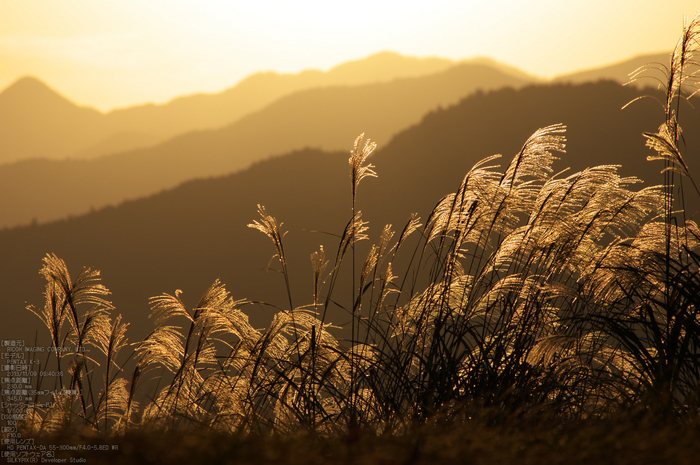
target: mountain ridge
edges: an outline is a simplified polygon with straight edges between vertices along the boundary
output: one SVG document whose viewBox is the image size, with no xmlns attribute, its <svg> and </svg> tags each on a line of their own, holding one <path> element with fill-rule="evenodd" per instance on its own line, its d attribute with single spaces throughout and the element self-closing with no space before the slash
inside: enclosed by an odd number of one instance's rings
<svg viewBox="0 0 700 465">
<path fill-rule="evenodd" d="M 0 92 L 0 142 L 4 149 L 0 153 L 0 164 L 31 158 L 63 159 L 68 158 L 93 158 L 123 151 L 153 146 L 184 132 L 222 127 L 266 106 L 278 98 L 300 90 L 323 86 L 352 85 L 374 82 L 386 82 L 404 77 L 433 74 L 463 63 L 484 64 L 517 78 L 535 83 L 548 81 L 487 57 L 479 57 L 457 61 L 436 57 L 421 58 L 404 56 L 394 52 L 383 51 L 364 58 L 339 64 L 327 71 L 307 70 L 294 74 L 282 74 L 269 71 L 256 73 L 246 77 L 235 85 L 214 93 L 195 93 L 176 97 L 164 103 L 147 103 L 101 112 L 91 107 L 77 105 L 53 89 L 39 78 L 33 77 L 45 89 L 51 89 L 57 96 L 48 96 L 50 101 L 58 96 L 74 108 L 64 108 L 62 112 L 37 113 L 37 109 L 45 107 L 45 103 L 34 104 L 26 98 L 20 108 L 34 108 L 31 114 L 23 116 L 21 110 L 3 110 L 1 95 L 7 91 L 16 92 L 15 85 L 28 78 L 22 76 Z M 622 82 L 620 68 L 626 73 L 633 71 L 623 64 L 627 61 L 656 55 L 643 55 L 601 67 L 556 77 L 551 82 L 579 82 L 611 77 Z"/>
<path fill-rule="evenodd" d="M 446 59 L 424 59 L 399 55 L 392 52 L 385 52 L 340 65 L 328 71 L 309 70 L 294 74 L 255 73 L 235 85 L 216 93 L 198 93 L 176 97 L 163 104 L 148 103 L 117 109 L 104 113 L 89 107 L 81 107 L 54 90 L 55 96 L 48 96 L 48 101 L 59 96 L 71 105 L 63 107 L 63 113 L 51 112 L 51 116 L 57 125 L 51 124 L 51 118 L 36 111 L 45 107 L 45 103 L 34 98 L 31 92 L 22 92 L 22 104 L 6 110 L 0 103 L 0 121 L 5 129 L 0 134 L 0 141 L 5 149 L 0 154 L 0 164 L 30 158 L 63 159 L 67 157 L 90 158 L 161 142 L 184 132 L 223 127 L 250 113 L 261 109 L 278 98 L 300 90 L 327 85 L 345 85 L 387 81 L 401 77 L 426 75 L 443 71 L 456 63 Z M 17 96 L 20 90 L 27 90 L 26 82 L 42 83 L 44 88 L 52 88 L 37 77 L 19 79 L 0 92 L 0 102 L 5 92 Z M 77 108 L 89 109 L 92 115 L 70 123 Z M 51 131 L 52 126 L 60 127 L 60 131 Z M 371 70 L 379 70 L 379 74 L 373 74 Z M 25 109 L 33 109 L 25 116 Z M 108 142 L 116 138 L 118 144 Z M 392 65 L 381 63 L 390 60 Z M 395 63 L 404 63 L 399 68 Z M 44 91 L 39 96 L 47 97 Z M 38 121 L 42 124 L 31 124 Z"/>
<path fill-rule="evenodd" d="M 324 87 L 304 90 L 288 95 L 224 128 L 194 131 L 180 135 L 160 144 L 90 160 L 45 161 L 35 160 L 0 166 L 0 211 L 5 212 L 0 226 L 10 226 L 34 221 L 45 222 L 71 214 L 76 215 L 94 208 L 154 193 L 192 178 L 220 175 L 242 169 L 256 160 L 306 147 L 314 147 L 326 150 L 344 150 L 348 141 L 361 132 L 369 132 L 381 144 L 387 143 L 394 133 L 420 121 L 424 114 L 440 106 L 454 104 L 478 88 L 486 89 L 507 86 L 522 86 L 528 83 L 500 72 L 488 66 L 465 63 L 435 74 L 359 86 Z"/>
<path fill-rule="evenodd" d="M 552 83 L 574 83 L 593 82 L 602 79 L 612 79 L 622 84 L 630 83 L 630 75 L 637 70 L 648 65 L 660 64 L 663 65 L 668 64 L 670 52 L 657 52 L 659 53 L 644 54 L 636 55 L 632 57 L 602 66 L 594 67 L 560 75 L 554 77 Z M 653 76 L 659 77 L 658 71 L 643 74 L 648 78 L 637 79 L 633 84 L 638 87 L 652 87 L 658 83 L 650 79 Z"/>
<path fill-rule="evenodd" d="M 67 220 L 0 231 L 0 314 L 6 322 L 0 336 L 11 330 L 14 336 L 31 338 L 39 321 L 23 308 L 26 302 L 41 304 L 42 279 L 37 272 L 46 253 L 55 253 L 66 261 L 73 274 L 85 265 L 102 271 L 103 282 L 112 292 L 117 311 L 130 323 L 129 340 L 139 340 L 154 326 L 148 317 L 148 298 L 181 288 L 186 305 L 195 305 L 200 295 L 216 279 L 220 279 L 237 299 L 262 300 L 281 307 L 286 303 L 284 285 L 278 274 L 265 272 L 274 250 L 265 236 L 245 226 L 257 218 L 256 205 L 261 203 L 290 233 L 284 237 L 296 305 L 308 303 L 311 287 L 309 255 L 322 244 L 332 255 L 338 239 L 311 231 L 341 232 L 351 215 L 347 169 L 348 150 L 330 153 L 307 149 L 260 161 L 243 171 L 224 176 L 187 182 L 174 189 Z M 555 173 L 571 165 L 572 171 L 598 164 L 621 164 L 621 176 L 640 175 L 649 185 L 660 182 L 662 164 L 642 161 L 651 153 L 644 143 L 643 131 L 655 131 L 664 117 L 651 98 L 641 100 L 621 111 L 622 106 L 642 94 L 640 90 L 610 82 L 590 84 L 531 85 L 520 89 L 504 89 L 474 93 L 452 106 L 431 111 L 417 123 L 401 131 L 369 159 L 380 177 L 364 181 L 358 193 L 358 205 L 375 241 L 384 224 L 390 223 L 399 231 L 412 211 L 424 218 L 442 196 L 455 190 L 468 170 L 478 161 L 497 152 L 505 154 L 499 163 L 505 166 L 537 128 L 559 122 L 567 125 L 567 151 L 555 165 Z M 697 111 L 683 107 L 681 121 L 690 149 L 700 148 L 700 119 Z M 261 327 L 273 312 L 268 306 L 245 307 L 254 326 Z M 360 256 L 369 248 L 368 240 L 357 245 Z M 339 322 L 344 314 L 336 313 L 329 321 Z M 699 164 L 691 159 L 691 173 Z"/>
</svg>

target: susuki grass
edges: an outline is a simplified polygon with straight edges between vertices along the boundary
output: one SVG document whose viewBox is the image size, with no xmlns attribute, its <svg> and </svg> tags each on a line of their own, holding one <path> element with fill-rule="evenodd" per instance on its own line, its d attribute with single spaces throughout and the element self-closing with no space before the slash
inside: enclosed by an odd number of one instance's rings
<svg viewBox="0 0 700 465">
<path fill-rule="evenodd" d="M 349 159 L 351 210 L 335 251 L 310 251 L 313 292 L 302 306 L 292 300 L 282 224 L 263 205 L 251 226 L 269 237 L 287 289 L 288 307 L 278 312 L 267 329 L 252 328 L 245 313 L 247 300 L 234 300 L 221 282 L 214 282 L 194 308 L 187 308 L 177 293 L 153 297 L 150 303 L 155 329 L 145 340 L 127 344 L 127 327 L 110 303 L 97 271 L 86 270 L 72 280 L 62 259 L 48 254 L 41 272 L 47 281 L 44 308 L 29 307 L 47 327 L 53 348 L 72 347 L 68 353 L 55 349 L 43 365 L 63 372 L 52 407 L 30 408 L 21 427 L 36 434 L 75 430 L 120 435 L 141 431 L 183 432 L 208 430 L 219 434 L 312 431 L 332 438 L 359 430 L 382 434 L 400 434 L 415 428 L 487 417 L 489 425 L 535 417 L 558 423 L 611 418 L 624 414 L 697 421 L 700 405 L 700 228 L 684 214 L 683 183 L 695 185 L 684 159 L 677 103 L 697 79 L 687 72 L 699 45 L 700 17 L 696 17 L 687 27 L 666 68 L 664 120 L 657 133 L 646 134 L 652 161 L 663 160 L 664 185 L 640 188 L 638 179 L 621 177 L 613 165 L 592 167 L 578 173 L 554 172 L 552 164 L 565 150 L 565 126 L 558 124 L 537 130 L 502 170 L 493 156 L 479 162 L 467 173 L 455 192 L 440 199 L 424 220 L 413 214 L 398 230 L 381 224 L 367 255 L 359 256 L 358 242 L 371 240 L 357 195 L 364 182 L 382 182 L 368 160 L 376 145 L 358 136 Z M 350 321 L 344 329 L 328 316 L 346 310 Z M 341 287 L 352 288 L 351 301 L 343 301 Z M 97 348 L 98 358 L 88 357 L 87 347 Z"/>
</svg>

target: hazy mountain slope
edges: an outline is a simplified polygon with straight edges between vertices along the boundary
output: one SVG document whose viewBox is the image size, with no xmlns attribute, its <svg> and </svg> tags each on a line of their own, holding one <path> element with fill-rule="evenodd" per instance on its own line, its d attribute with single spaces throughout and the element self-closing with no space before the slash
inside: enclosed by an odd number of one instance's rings
<svg viewBox="0 0 700 465">
<path fill-rule="evenodd" d="M 222 127 L 235 121 L 247 114 L 261 109 L 283 96 L 310 88 L 343 85 L 357 85 L 389 81 L 399 78 L 424 76 L 444 71 L 458 63 L 448 59 L 407 57 L 391 52 L 382 52 L 363 59 L 344 63 L 328 71 L 308 70 L 297 74 L 255 73 L 233 87 L 217 93 L 182 96 L 164 104 L 145 104 L 116 110 L 103 114 L 91 108 L 77 106 L 36 78 L 28 77 L 20 79 L 0 93 L 0 164 L 30 158 L 91 158 L 154 145 L 184 132 Z M 652 62 L 667 63 L 667 54 L 655 54 L 637 57 L 614 64 L 557 77 L 554 81 L 578 83 L 610 78 L 625 83 L 628 73 L 639 67 Z M 541 79 L 488 58 L 480 57 L 459 62 L 485 65 L 527 82 L 541 82 Z M 642 80 L 641 85 L 655 84 L 653 80 Z"/>
<path fill-rule="evenodd" d="M 383 52 L 363 59 L 345 63 L 326 72 L 310 70 L 296 74 L 256 73 L 230 88 L 218 93 L 182 96 L 164 104 L 148 104 L 119 109 L 103 114 L 93 109 L 79 107 L 36 78 L 24 77 L 0 92 L 0 163 L 38 157 L 60 159 L 70 156 L 76 158 L 90 158 L 151 145 L 184 132 L 222 127 L 233 122 L 247 114 L 261 109 L 284 95 L 315 87 L 339 85 L 357 85 L 378 82 L 384 82 L 403 77 L 417 77 L 441 72 L 455 65 L 453 61 L 445 59 L 405 57 L 395 53 Z"/>
<path fill-rule="evenodd" d="M 34 157 L 51 156 L 64 156 L 73 151 L 77 141 L 85 145 L 95 144 L 105 135 L 101 133 L 102 113 L 90 108 L 79 107 L 37 79 L 29 77 L 20 79 L 0 93 L 0 164 L 9 161 Z"/>
<path fill-rule="evenodd" d="M 621 107 L 639 95 L 654 92 L 648 89 L 643 92 L 608 81 L 578 85 L 533 86 L 518 91 L 507 89 L 490 93 L 473 95 L 459 105 L 428 115 L 419 126 L 407 130 L 396 136 L 376 160 L 377 169 L 382 175 L 382 182 L 372 183 L 368 189 L 376 197 L 398 205 L 405 203 L 428 210 L 445 191 L 441 179 L 448 180 L 449 189 L 454 189 L 458 179 L 477 161 L 491 154 L 503 154 L 502 158 L 495 162 L 505 167 L 531 134 L 538 128 L 557 123 L 567 124 L 567 150 L 553 166 L 556 172 L 569 168 L 568 174 L 596 165 L 613 164 L 622 165 L 619 171 L 622 175 L 639 177 L 645 180 L 645 185 L 662 184 L 663 162 L 648 162 L 645 158 L 653 152 L 645 146 L 644 132 L 655 132 L 663 120 L 663 111 L 653 99 L 642 99 L 621 111 Z M 686 161 L 693 173 L 700 173 L 700 162 L 695 155 L 700 149 L 700 112 L 686 104 L 681 107 L 680 119 L 687 145 Z M 425 159 L 414 154 L 427 153 L 436 163 L 426 163 Z M 693 186 L 687 186 L 686 194 L 690 194 Z M 693 202 L 693 213 L 699 203 Z"/>
<path fill-rule="evenodd" d="M 264 72 L 253 74 L 235 86 L 215 94 L 198 94 L 177 98 L 163 105 L 145 105 L 112 111 L 106 115 L 108 122 L 124 131 L 139 128 L 164 139 L 187 131 L 216 128 L 229 124 L 247 114 L 261 109 L 283 96 L 303 90 L 319 87 L 343 85 L 360 85 L 379 82 L 385 82 L 400 78 L 423 76 L 441 72 L 455 65 L 454 61 L 438 58 L 423 58 L 407 57 L 391 52 L 382 52 L 363 59 L 344 63 L 326 72 L 315 70 L 307 70 L 297 74 L 280 74 L 273 72 Z"/>
<path fill-rule="evenodd" d="M 34 219 L 43 222 L 81 213 L 126 199 L 149 195 L 192 178 L 225 174 L 246 167 L 252 162 L 269 156 L 307 147 L 344 151 L 357 134 L 365 132 L 383 145 L 397 132 L 410 125 L 419 122 L 423 115 L 439 106 L 455 103 L 474 90 L 524 85 L 526 82 L 500 72 L 488 66 L 463 64 L 433 75 L 368 85 L 318 88 L 300 92 L 284 97 L 261 111 L 247 116 L 224 129 L 195 132 L 180 136 L 158 146 L 87 161 L 83 160 L 53 161 L 33 160 L 0 167 L 0 226 L 27 224 Z"/>
<path fill-rule="evenodd" d="M 656 66 L 662 65 L 668 66 L 670 52 L 650 54 L 637 56 L 618 62 L 611 64 L 586 70 L 582 70 L 558 76 L 552 80 L 556 83 L 574 83 L 595 82 L 599 80 L 613 80 L 620 83 L 627 83 L 630 78 L 630 74 L 639 68 L 647 65 Z M 640 79 L 634 84 L 639 87 L 656 87 L 657 81 L 650 79 Z M 658 78 L 662 76 L 660 72 L 650 72 L 645 74 L 649 76 L 654 76 Z"/>
<path fill-rule="evenodd" d="M 40 305 L 43 283 L 38 273 L 43 255 L 52 251 L 67 261 L 74 275 L 84 264 L 102 270 L 104 282 L 113 292 L 113 302 L 130 323 L 130 339 L 143 337 L 151 328 L 147 297 L 182 289 L 185 302 L 192 306 L 214 279 L 220 278 L 236 298 L 257 299 L 285 305 L 281 275 L 263 271 L 274 251 L 266 236 L 245 226 L 257 217 L 255 204 L 262 203 L 290 231 L 285 240 L 297 305 L 310 303 L 311 284 L 309 254 L 323 244 L 329 256 L 334 254 L 337 238 L 308 230 L 339 233 L 350 216 L 347 153 L 323 153 L 307 150 L 267 160 L 239 173 L 215 179 L 192 181 L 173 190 L 66 221 L 0 232 L 0 313 L 5 323 L 0 330 L 0 336 L 31 337 L 37 318 L 23 309 L 26 301 Z M 663 116 L 651 98 L 643 100 L 621 112 L 619 107 L 640 94 L 635 89 L 604 82 L 579 86 L 540 86 L 475 94 L 449 109 L 432 112 L 419 124 L 400 133 L 371 157 L 380 178 L 364 180 L 357 198 L 374 240 L 386 222 L 400 230 L 410 212 L 417 212 L 424 218 L 441 196 L 453 191 L 472 164 L 489 155 L 503 152 L 502 164 L 507 164 L 532 132 L 542 126 L 559 122 L 568 124 L 568 150 L 557 167 L 573 166 L 577 169 L 598 164 L 623 163 L 622 173 L 659 179 L 660 164 L 643 161 L 650 151 L 644 147 L 643 131 L 655 130 Z M 698 112 L 683 107 L 681 117 L 690 153 L 696 153 L 700 145 L 700 120 Z M 272 311 L 259 306 L 248 308 L 254 325 L 263 325 Z M 343 312 L 335 312 L 333 321 L 341 321 Z M 369 243 L 364 241 L 359 251 L 366 251 Z"/>
<path fill-rule="evenodd" d="M 492 67 L 504 73 L 530 81 L 533 83 L 546 83 L 548 80 L 539 76 L 533 75 L 513 66 L 499 62 L 490 57 L 484 56 L 480 56 L 467 60 L 470 63 L 483 65 Z"/>
</svg>

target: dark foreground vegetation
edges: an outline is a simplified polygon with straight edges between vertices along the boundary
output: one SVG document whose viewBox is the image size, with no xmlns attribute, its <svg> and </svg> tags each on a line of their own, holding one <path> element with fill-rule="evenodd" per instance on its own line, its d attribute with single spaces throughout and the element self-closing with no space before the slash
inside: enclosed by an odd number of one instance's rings
<svg viewBox="0 0 700 465">
<path fill-rule="evenodd" d="M 663 464 L 696 465 L 700 447 L 698 426 L 690 427 L 678 423 L 628 417 L 618 417 L 596 420 L 559 422 L 540 418 L 505 418 L 497 414 L 502 421 L 494 422 L 494 417 L 487 415 L 445 424 L 431 423 L 415 427 L 412 432 L 396 435 L 377 435 L 372 431 L 359 429 L 337 435 L 322 435 L 304 431 L 294 434 L 255 435 L 219 433 L 208 431 L 191 432 L 133 431 L 122 435 L 103 438 L 66 433 L 40 438 L 38 443 L 51 444 L 118 445 L 118 451 L 98 452 L 57 452 L 59 458 L 84 457 L 87 464 L 159 464 L 163 463 L 222 464 L 366 464 L 370 465 L 415 464 L 541 464 L 545 463 L 588 464 Z"/>
<path fill-rule="evenodd" d="M 29 307 L 47 327 L 53 350 L 41 362 L 43 369 L 63 372 L 63 376 L 36 380 L 36 387 L 55 390 L 52 405 L 27 407 L 18 432 L 39 442 L 116 445 L 119 451 L 57 451 L 56 455 L 89 457 L 91 462 L 380 463 L 530 463 L 577 458 L 579 462 L 638 463 L 688 463 L 697 457 L 700 409 L 700 230 L 684 210 L 685 195 L 699 195 L 685 162 L 678 104 L 696 82 L 694 54 L 700 45 L 700 17 L 696 17 L 687 27 L 664 74 L 664 118 L 657 132 L 644 135 L 665 176 L 663 185 L 638 188 L 636 178 L 621 177 L 613 165 L 592 167 L 573 174 L 553 172 L 552 161 L 565 147 L 565 126 L 556 124 L 536 131 L 502 171 L 491 156 L 469 170 L 455 192 L 441 199 L 425 220 L 414 216 L 398 227 L 384 226 L 364 254 L 360 246 L 371 238 L 356 195 L 366 178 L 378 176 L 367 160 L 376 145 L 357 138 L 349 161 L 351 210 L 335 250 L 310 250 L 313 291 L 303 306 L 293 298 L 286 260 L 283 224 L 259 205 L 260 218 L 249 225 L 270 238 L 276 253 L 271 264 L 282 276 L 289 300 L 264 331 L 252 327 L 244 311 L 252 302 L 234 299 L 216 280 L 194 308 L 187 308 L 177 293 L 152 297 L 151 307 L 156 329 L 142 341 L 128 344 L 126 322 L 117 316 L 96 271 L 86 269 L 73 280 L 61 258 L 48 254 L 41 272 L 47 281 L 44 307 Z M 346 321 L 328 321 L 327 314 L 345 311 Z"/>
</svg>

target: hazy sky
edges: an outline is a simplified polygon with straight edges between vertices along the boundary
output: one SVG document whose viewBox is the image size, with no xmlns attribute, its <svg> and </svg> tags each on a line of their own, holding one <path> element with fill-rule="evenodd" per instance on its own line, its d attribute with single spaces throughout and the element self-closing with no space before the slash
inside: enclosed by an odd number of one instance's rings
<svg viewBox="0 0 700 465">
<path fill-rule="evenodd" d="M 638 54 L 670 50 L 679 38 L 684 14 L 691 18 L 700 8 L 699 0 L 593 0 L 581 1 L 539 0 L 517 1 L 493 0 L 368 1 L 336 2 L 331 1 L 144 0 L 0 0 L 0 90 L 22 75 L 34 74 L 76 102 L 104 109 L 152 101 L 163 102 L 181 94 L 221 91 L 257 71 L 295 72 L 311 68 L 326 70 L 345 61 L 363 58 L 376 52 L 389 50 L 412 56 L 438 56 L 454 59 L 487 56 L 544 77 L 618 61 Z"/>
</svg>

